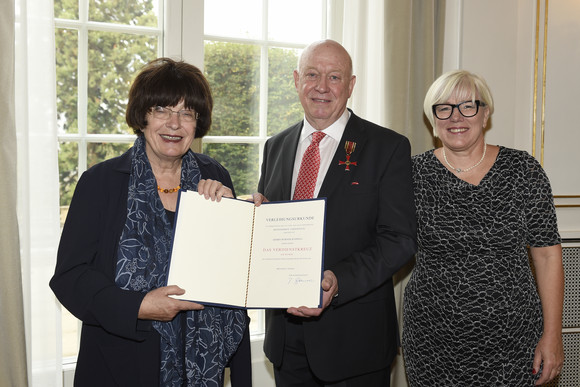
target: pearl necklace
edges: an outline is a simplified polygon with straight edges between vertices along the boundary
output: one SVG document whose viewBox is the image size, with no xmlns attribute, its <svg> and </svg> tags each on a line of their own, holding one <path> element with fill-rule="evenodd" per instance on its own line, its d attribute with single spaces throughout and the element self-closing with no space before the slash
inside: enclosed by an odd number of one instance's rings
<svg viewBox="0 0 580 387">
<path fill-rule="evenodd" d="M 474 165 L 468 168 L 464 169 L 457 168 L 451 165 L 448 160 L 445 151 L 445 147 L 443 147 L 443 152 L 442 150 L 444 160 L 450 168 L 458 173 L 467 172 L 475 168 L 482 163 L 484 159 L 486 154 L 487 145 L 488 144 L 484 143 L 484 149 L 483 154 L 480 160 Z"/>
<path fill-rule="evenodd" d="M 181 188 L 180 185 L 174 188 L 167 189 L 161 188 L 158 184 L 157 188 L 159 192 L 166 193 L 172 193 L 176 192 Z"/>
</svg>

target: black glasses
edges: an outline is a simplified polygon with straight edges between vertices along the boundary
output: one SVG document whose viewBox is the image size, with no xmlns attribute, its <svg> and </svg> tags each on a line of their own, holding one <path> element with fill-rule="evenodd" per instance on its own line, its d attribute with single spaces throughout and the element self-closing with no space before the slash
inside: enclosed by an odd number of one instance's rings
<svg viewBox="0 0 580 387">
<path fill-rule="evenodd" d="M 436 104 L 432 106 L 433 112 L 438 119 L 442 120 L 449 119 L 452 115 L 455 108 L 465 117 L 471 117 L 475 116 L 478 112 L 480 106 L 485 106 L 487 105 L 479 100 L 473 101 L 467 101 L 457 104 Z"/>
</svg>

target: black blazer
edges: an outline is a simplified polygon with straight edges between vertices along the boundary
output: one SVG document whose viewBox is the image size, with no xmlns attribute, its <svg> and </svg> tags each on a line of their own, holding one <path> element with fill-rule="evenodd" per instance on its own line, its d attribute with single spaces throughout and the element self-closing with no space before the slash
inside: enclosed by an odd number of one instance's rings
<svg viewBox="0 0 580 387">
<path fill-rule="evenodd" d="M 86 386 L 159 386 L 160 354 L 160 336 L 152 326 L 152 322 L 136 318 L 145 293 L 123 290 L 115 285 L 114 277 L 119 239 L 126 219 L 128 187 L 131 162 L 131 150 L 122 155 L 98 164 L 86 171 L 79 180 L 72 200 L 60 241 L 55 273 L 49 284 L 60 302 L 82 322 L 81 342 L 75 373 L 75 385 Z M 233 185 L 228 172 L 214 160 L 205 155 L 195 154 L 203 178 L 216 179 L 232 189 Z M 250 374 L 249 341 L 245 336 L 244 355 L 247 359 L 240 370 L 232 371 L 232 380 L 235 373 L 241 376 Z M 250 385 L 251 380 L 239 385 Z"/>
<path fill-rule="evenodd" d="M 352 113 L 317 197 L 327 197 L 326 239 L 325 244 L 325 268 L 333 271 L 338 279 L 338 295 L 320 317 L 303 320 L 306 349 L 309 363 L 316 376 L 325 381 L 335 381 L 389 367 L 396 353 L 399 340 L 392 277 L 416 252 L 416 223 L 411 171 L 410 144 L 406 137 L 358 117 Z M 268 140 L 265 146 L 259 190 L 269 201 L 290 200 L 293 166 L 302 123 L 298 123 Z M 264 345 L 265 353 L 276 367 L 282 363 L 285 333 L 285 310 L 267 310 L 266 315 L 266 335 Z M 356 148 L 350 159 L 356 166 L 351 165 L 349 172 L 339 161 L 345 161 L 346 153 L 344 146 L 346 141 L 356 142 Z"/>
</svg>

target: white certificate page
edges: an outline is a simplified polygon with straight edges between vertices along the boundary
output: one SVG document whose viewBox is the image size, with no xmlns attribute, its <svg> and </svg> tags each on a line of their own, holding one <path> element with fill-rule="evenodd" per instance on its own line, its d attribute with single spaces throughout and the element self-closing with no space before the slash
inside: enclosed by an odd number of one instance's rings
<svg viewBox="0 0 580 387">
<path fill-rule="evenodd" d="M 321 291 L 320 284 L 322 277 L 324 242 L 325 199 L 285 202 L 269 202 L 257 207 L 251 202 L 234 199 L 224 198 L 218 203 L 208 200 L 193 191 L 180 191 L 168 281 L 168 285 L 178 285 L 187 292 L 179 298 L 206 304 L 234 306 L 245 308 L 286 308 L 294 306 L 319 307 L 321 302 Z"/>
</svg>

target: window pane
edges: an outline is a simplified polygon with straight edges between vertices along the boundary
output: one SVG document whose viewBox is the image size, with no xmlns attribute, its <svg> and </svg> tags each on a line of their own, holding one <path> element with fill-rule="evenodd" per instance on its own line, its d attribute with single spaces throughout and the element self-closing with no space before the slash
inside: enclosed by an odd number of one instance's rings
<svg viewBox="0 0 580 387">
<path fill-rule="evenodd" d="M 290 3 L 284 1 L 274 0 L 268 1 L 268 39 L 271 40 L 306 44 L 321 39 L 322 35 L 322 30 L 321 21 L 323 18 L 322 12 L 323 8 L 322 4 L 322 0 L 294 0 Z"/>
<path fill-rule="evenodd" d="M 158 41 L 157 37 L 95 31 L 90 31 L 89 36 L 89 51 L 88 86 L 87 129 L 88 133 L 96 133 L 100 134 L 109 133 L 125 134 L 132 133 L 125 123 L 125 111 L 130 85 L 138 70 L 147 62 L 157 57 L 157 49 Z"/>
<path fill-rule="evenodd" d="M 131 147 L 134 144 L 132 143 L 91 143 L 87 144 L 87 169 L 94 165 L 98 163 L 114 157 L 119 156 Z"/>
<path fill-rule="evenodd" d="M 261 28 L 262 24 L 261 19 L 262 0 L 212 0 L 204 2 L 204 30 L 206 35 L 211 35 L 244 38 L 257 39 L 261 38 Z M 287 6 L 288 2 L 282 2 Z"/>
<path fill-rule="evenodd" d="M 250 195 L 257 191 L 258 183 L 259 148 L 257 144 L 229 144 L 219 143 L 221 144 L 203 143 L 203 153 L 212 157 L 222 164 L 229 172 L 232 178 L 237 197 L 246 195 Z"/>
<path fill-rule="evenodd" d="M 78 133 L 78 113 L 77 109 L 78 99 L 78 61 L 76 55 L 70 55 L 77 51 L 78 41 L 78 31 L 73 29 L 56 29 L 55 40 L 55 46 L 56 50 L 55 57 L 56 61 L 57 103 L 57 121 L 59 133 Z"/>
<path fill-rule="evenodd" d="M 213 136 L 256 136 L 259 132 L 259 102 L 260 48 L 256 46 L 243 44 L 216 42 L 205 42 L 205 50 L 204 67 L 207 78 L 212 89 L 214 104 L 212 128 L 209 134 Z"/>
<path fill-rule="evenodd" d="M 135 1 L 103 0 L 90 0 L 89 5 L 89 20 L 94 21 L 129 25 L 155 27 L 158 26 L 159 0 L 139 0 Z"/>
<path fill-rule="evenodd" d="M 55 18 L 69 19 L 78 20 L 79 16 L 78 7 L 78 0 L 54 0 L 54 14 Z"/>
<path fill-rule="evenodd" d="M 68 208 L 78 179 L 78 144 L 75 142 L 64 142 L 59 144 L 59 150 L 58 154 L 59 164 L 60 200 L 60 205 Z M 62 215 L 62 209 L 61 212 L 61 220 L 63 220 Z"/>
<path fill-rule="evenodd" d="M 80 331 L 79 326 L 80 324 L 78 319 L 73 315 L 65 308 L 63 306 L 61 315 L 62 321 L 62 336 L 63 350 L 62 354 L 64 358 L 77 356 L 79 347 L 79 335 Z"/>
<path fill-rule="evenodd" d="M 297 61 L 301 51 L 302 50 L 275 48 L 268 49 L 269 63 L 269 76 L 268 83 L 269 87 L 268 98 L 268 123 L 267 132 L 268 136 L 274 135 L 293 124 L 295 124 L 303 118 L 303 112 L 294 83 L 293 72 L 297 65 Z"/>
<path fill-rule="evenodd" d="M 248 314 L 250 318 L 250 325 L 249 327 L 250 331 L 250 335 L 258 335 L 265 334 L 265 315 L 263 309 L 248 309 Z"/>
</svg>

